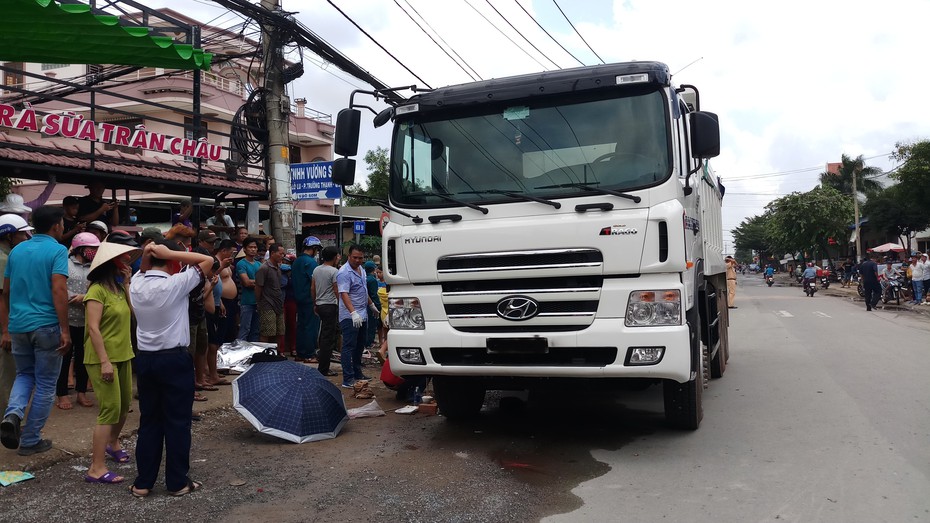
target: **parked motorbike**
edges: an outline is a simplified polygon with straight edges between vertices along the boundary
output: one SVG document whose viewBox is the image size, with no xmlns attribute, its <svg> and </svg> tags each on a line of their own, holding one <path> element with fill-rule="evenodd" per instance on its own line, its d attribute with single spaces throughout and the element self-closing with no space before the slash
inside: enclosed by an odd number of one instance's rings
<svg viewBox="0 0 930 523">
<path fill-rule="evenodd" d="M 830 285 L 830 281 L 828 276 L 821 276 L 820 279 L 821 286 L 823 289 L 827 289 Z"/>
<path fill-rule="evenodd" d="M 813 297 L 817 290 L 816 279 L 812 278 L 805 281 L 803 290 L 809 297 Z"/>
</svg>

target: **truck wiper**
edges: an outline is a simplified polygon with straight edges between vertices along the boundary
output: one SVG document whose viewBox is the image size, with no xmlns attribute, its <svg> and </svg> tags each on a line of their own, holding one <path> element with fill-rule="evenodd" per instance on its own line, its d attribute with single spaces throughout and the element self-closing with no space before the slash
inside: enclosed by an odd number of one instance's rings
<svg viewBox="0 0 930 523">
<path fill-rule="evenodd" d="M 488 190 L 477 190 L 464 192 L 468 194 L 498 194 L 510 197 L 516 199 L 520 199 L 526 201 L 533 201 L 545 204 L 550 205 L 557 209 L 561 209 L 561 203 L 541 198 L 526 194 L 502 190 L 490 189 Z"/>
<path fill-rule="evenodd" d="M 445 200 L 474 209 L 479 211 L 483 214 L 488 214 L 489 210 L 487 208 L 471 203 L 467 202 L 454 198 L 449 195 L 445 193 L 435 192 L 423 193 L 426 195 L 432 195 L 437 196 Z"/>
<path fill-rule="evenodd" d="M 597 187 L 595 184 L 575 182 L 573 183 L 569 183 L 535 187 L 535 189 L 567 188 L 570 187 L 584 189 L 598 192 L 602 194 L 620 197 L 632 200 L 635 203 L 640 203 L 642 199 L 638 196 Z"/>
<path fill-rule="evenodd" d="M 360 199 L 370 201 L 383 208 L 409 218 L 415 223 L 419 224 L 423 222 L 423 219 L 417 215 L 415 216 L 405 212 L 392 206 L 384 200 L 362 194 L 354 194 L 350 193 L 343 187 L 343 192 L 345 195 Z"/>
</svg>

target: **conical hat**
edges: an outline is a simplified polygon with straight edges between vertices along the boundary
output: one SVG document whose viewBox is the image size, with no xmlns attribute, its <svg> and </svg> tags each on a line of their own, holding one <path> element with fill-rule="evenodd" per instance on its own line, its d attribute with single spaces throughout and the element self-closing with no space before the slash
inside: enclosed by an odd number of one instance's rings
<svg viewBox="0 0 930 523">
<path fill-rule="evenodd" d="M 108 242 L 102 242 L 99 247 L 91 265 L 88 275 L 89 277 L 98 268 L 104 264 L 126 253 L 130 253 L 132 257 L 130 263 L 134 262 L 142 253 L 142 249 L 116 243 Z"/>
</svg>

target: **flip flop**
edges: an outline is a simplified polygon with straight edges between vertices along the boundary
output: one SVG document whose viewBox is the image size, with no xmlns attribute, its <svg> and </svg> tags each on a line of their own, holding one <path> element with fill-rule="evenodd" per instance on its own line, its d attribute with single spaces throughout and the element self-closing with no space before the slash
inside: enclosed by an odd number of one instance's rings
<svg viewBox="0 0 930 523">
<path fill-rule="evenodd" d="M 193 398 L 194 401 L 199 401 L 201 402 L 206 401 L 209 399 L 208 398 L 198 394 L 195 394 Z"/>
<path fill-rule="evenodd" d="M 217 386 L 228 385 L 232 384 L 230 382 L 224 379 L 221 379 L 217 381 L 212 383 L 213 386 Z"/>
<path fill-rule="evenodd" d="M 177 491 L 167 493 L 171 496 L 177 497 L 184 496 L 193 492 L 200 490 L 203 486 L 201 482 L 190 480 L 188 485 Z"/>
<path fill-rule="evenodd" d="M 114 460 L 119 463 L 127 463 L 132 459 L 128 453 L 125 449 L 113 450 L 111 446 L 107 445 L 105 450 L 106 454 L 110 456 Z"/>
<path fill-rule="evenodd" d="M 138 498 L 144 498 L 149 496 L 152 490 L 142 489 L 137 489 L 132 483 L 129 487 L 129 490 L 132 496 Z"/>
<path fill-rule="evenodd" d="M 63 404 L 59 402 L 56 402 L 56 407 L 62 410 L 69 410 L 73 409 L 73 405 L 69 400 L 67 404 Z"/>
<path fill-rule="evenodd" d="M 90 483 L 94 483 L 113 484 L 120 483 L 126 479 L 110 471 L 108 471 L 101 476 L 97 478 L 87 475 L 86 474 L 84 478 L 85 482 Z"/>
<path fill-rule="evenodd" d="M 220 390 L 216 387 L 211 385 L 205 385 L 199 389 L 202 391 L 216 391 Z"/>
</svg>

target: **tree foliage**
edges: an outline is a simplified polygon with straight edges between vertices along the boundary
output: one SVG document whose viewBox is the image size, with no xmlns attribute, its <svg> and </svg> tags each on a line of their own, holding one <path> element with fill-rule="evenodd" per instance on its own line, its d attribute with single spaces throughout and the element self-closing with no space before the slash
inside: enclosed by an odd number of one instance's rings
<svg viewBox="0 0 930 523">
<path fill-rule="evenodd" d="M 930 213 L 922 197 L 922 190 L 914 187 L 909 183 L 902 182 L 886 189 L 871 197 L 862 208 L 863 215 L 869 217 L 869 225 L 878 230 L 893 234 L 901 238 L 910 253 L 911 235 L 930 227 Z"/>
<path fill-rule="evenodd" d="M 374 150 L 369 150 L 364 157 L 368 173 L 366 188 L 363 189 L 361 185 L 357 183 L 348 188 L 348 192 L 354 194 L 359 194 L 387 201 L 389 189 L 389 153 L 387 149 L 382 147 L 378 147 Z M 371 202 L 366 199 L 360 198 L 356 198 L 346 195 L 346 206 L 358 206 L 371 205 Z"/>
<path fill-rule="evenodd" d="M 0 177 L 0 199 L 4 198 L 11 192 L 14 185 L 15 185 L 15 181 L 13 178 L 5 177 Z"/>
<path fill-rule="evenodd" d="M 853 195 L 853 178 L 856 182 L 856 192 L 868 197 L 880 191 L 883 187 L 874 177 L 884 173 L 880 168 L 866 166 L 862 154 L 854 159 L 843 153 L 841 160 L 841 165 L 838 174 L 826 172 L 820 174 L 820 184 L 834 188 L 843 195 Z"/>
<path fill-rule="evenodd" d="M 754 251 L 759 255 L 760 259 L 767 259 L 769 255 L 773 254 L 772 247 L 765 224 L 768 215 L 761 215 L 749 218 L 745 220 L 736 228 L 731 230 L 737 254 L 746 251 Z M 745 257 L 742 258 L 738 256 L 738 260 L 745 262 Z"/>
<path fill-rule="evenodd" d="M 843 239 L 848 233 L 848 226 L 854 219 L 852 198 L 845 197 L 837 190 L 829 186 L 820 186 L 805 193 L 796 192 L 770 202 L 766 207 L 771 216 L 766 221 L 766 228 L 772 243 L 799 251 L 818 250 L 829 255 L 828 238 Z"/>
<path fill-rule="evenodd" d="M 922 202 L 930 202 L 930 141 L 924 140 L 911 143 L 897 143 L 892 158 L 902 163 L 898 169 L 890 175 L 906 186 L 916 200 Z"/>
</svg>

